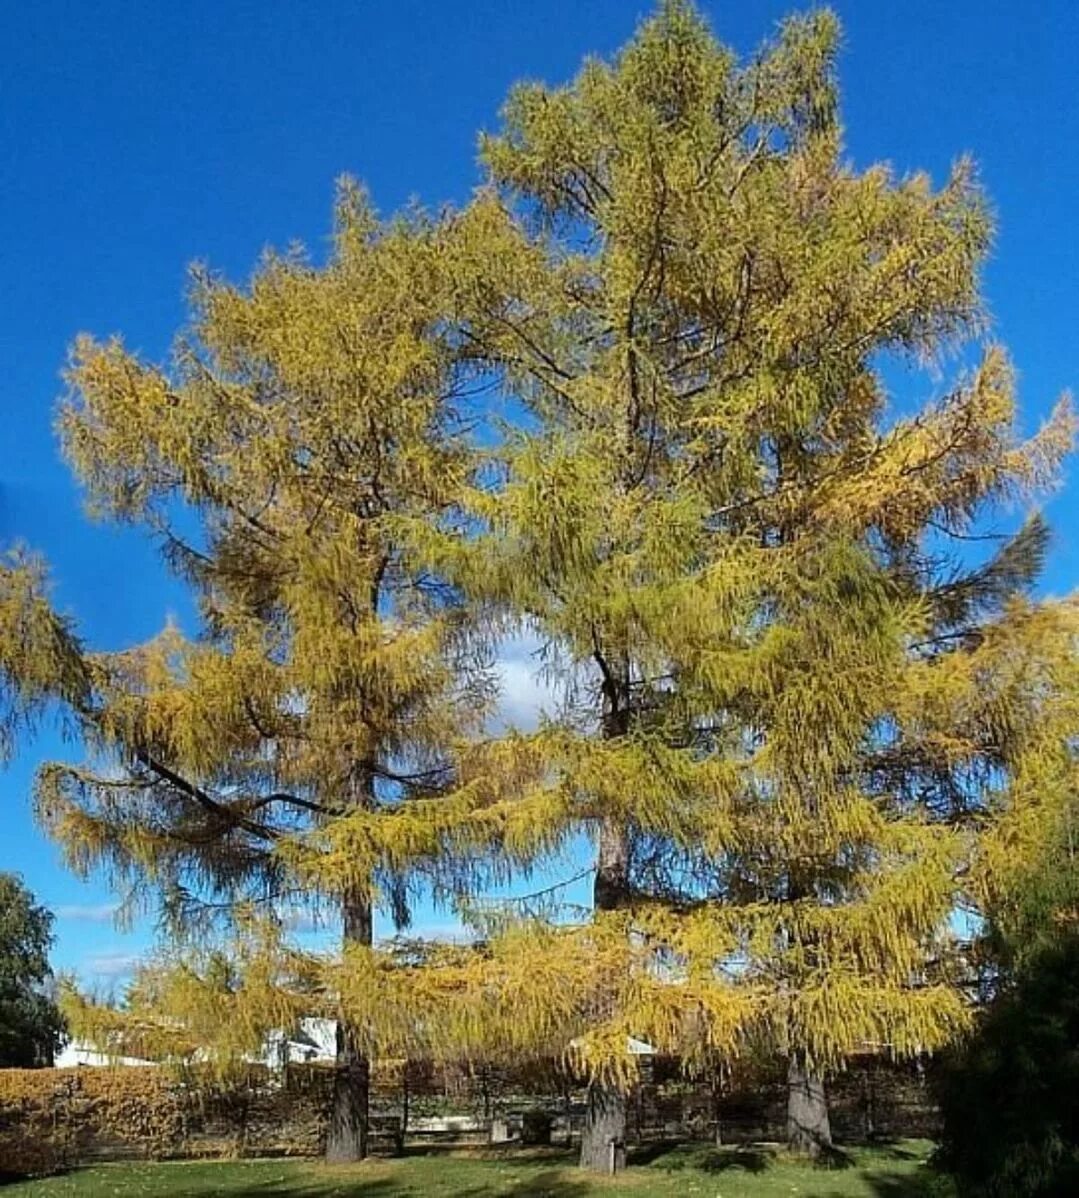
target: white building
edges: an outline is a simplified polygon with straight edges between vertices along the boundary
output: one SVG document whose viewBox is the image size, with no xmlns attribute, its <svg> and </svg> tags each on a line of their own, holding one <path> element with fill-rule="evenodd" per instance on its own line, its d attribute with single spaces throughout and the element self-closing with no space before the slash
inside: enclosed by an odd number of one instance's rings
<svg viewBox="0 0 1079 1198">
<path fill-rule="evenodd" d="M 69 1041 L 55 1055 L 53 1065 L 57 1068 L 66 1068 L 78 1066 L 86 1066 L 97 1067 L 114 1065 L 137 1066 L 150 1066 L 156 1062 L 136 1057 L 111 1057 L 84 1043 L 77 1041 Z"/>
<path fill-rule="evenodd" d="M 336 1056 L 336 1020 L 311 1017 L 300 1020 L 299 1026 L 290 1034 L 279 1032 L 272 1033 L 266 1038 L 262 1050 L 251 1058 L 252 1063 L 263 1064 L 272 1069 L 279 1069 L 290 1063 L 333 1062 Z M 101 1067 L 113 1065 L 136 1066 L 147 1066 L 155 1064 L 152 1060 L 129 1056 L 112 1056 L 84 1042 L 73 1040 L 67 1042 L 55 1056 L 54 1067 Z"/>
</svg>

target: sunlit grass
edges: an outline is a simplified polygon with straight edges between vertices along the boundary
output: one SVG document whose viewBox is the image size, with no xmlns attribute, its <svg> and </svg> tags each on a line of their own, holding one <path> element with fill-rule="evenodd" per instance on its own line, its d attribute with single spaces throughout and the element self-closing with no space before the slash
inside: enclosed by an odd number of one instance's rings
<svg viewBox="0 0 1079 1198">
<path fill-rule="evenodd" d="M 635 1163 L 616 1179 L 591 1179 L 577 1172 L 570 1156 L 558 1151 L 411 1155 L 399 1160 L 376 1159 L 357 1166 L 330 1168 L 314 1162 L 280 1160 L 112 1164 L 78 1170 L 62 1176 L 4 1186 L 3 1198 L 100 1198 L 246 1196 L 253 1198 L 420 1198 L 429 1194 L 470 1198 L 516 1195 L 520 1198 L 581 1198 L 618 1192 L 646 1196 L 720 1198 L 878 1198 L 947 1198 L 952 1190 L 925 1165 L 932 1146 L 923 1141 L 907 1141 L 892 1146 L 854 1150 L 825 1169 L 793 1161 L 769 1147 L 717 1149 L 705 1146 L 656 1147 L 639 1152 Z"/>
</svg>

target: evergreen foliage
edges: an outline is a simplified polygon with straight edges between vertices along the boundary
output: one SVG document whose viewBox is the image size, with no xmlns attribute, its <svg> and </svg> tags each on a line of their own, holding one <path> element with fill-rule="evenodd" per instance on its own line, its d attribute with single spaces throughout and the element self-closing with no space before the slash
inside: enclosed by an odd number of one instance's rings
<svg viewBox="0 0 1079 1198">
<path fill-rule="evenodd" d="M 1076 1053 L 1079 1036 L 1079 873 L 1074 850 L 1074 804 L 1049 836 L 1040 863 L 1015 882 L 994 907 L 984 943 L 995 997 L 972 1033 L 945 1057 L 940 1088 L 944 1125 L 941 1162 L 955 1174 L 961 1193 L 976 1198 L 1046 1198 L 1073 1194 L 1079 1186 L 1079 1064 Z"/>
<path fill-rule="evenodd" d="M 0 876 L 0 1068 L 51 1065 L 63 1028 L 63 1022 L 56 1004 L 45 990 L 53 974 L 47 956 L 53 940 L 51 913 L 39 905 L 16 875 L 3 872 Z"/>
</svg>

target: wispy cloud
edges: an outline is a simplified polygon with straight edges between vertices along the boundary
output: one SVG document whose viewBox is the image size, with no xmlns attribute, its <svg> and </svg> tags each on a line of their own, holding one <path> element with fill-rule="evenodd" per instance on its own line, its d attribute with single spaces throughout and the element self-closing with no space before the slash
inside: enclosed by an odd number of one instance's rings
<svg viewBox="0 0 1079 1198">
<path fill-rule="evenodd" d="M 476 932 L 459 921 L 419 920 L 400 934 L 406 939 L 428 940 L 456 944 L 468 944 L 476 939 Z"/>
<path fill-rule="evenodd" d="M 81 963 L 80 973 L 86 978 L 101 981 L 115 981 L 127 978 L 132 974 L 140 963 L 141 957 L 137 954 L 117 949 L 90 953 Z"/>
<path fill-rule="evenodd" d="M 295 908 L 281 913 L 282 923 L 286 931 L 300 934 L 322 932 L 335 929 L 338 921 L 335 912 L 323 909 Z"/>
<path fill-rule="evenodd" d="M 96 904 L 61 904 L 55 908 L 55 915 L 60 919 L 97 923 L 111 922 L 115 918 L 121 904 L 114 902 Z"/>
</svg>

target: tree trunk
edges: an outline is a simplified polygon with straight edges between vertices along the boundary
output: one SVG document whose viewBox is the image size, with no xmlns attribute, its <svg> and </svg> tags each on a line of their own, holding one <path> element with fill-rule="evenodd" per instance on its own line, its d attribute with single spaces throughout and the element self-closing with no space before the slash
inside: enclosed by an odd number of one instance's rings
<svg viewBox="0 0 1079 1198">
<path fill-rule="evenodd" d="M 624 1167 L 627 1117 L 626 1097 L 622 1090 L 597 1080 L 589 1084 L 581 1144 L 580 1168 L 601 1173 L 613 1173 Z M 594 906 L 597 911 L 617 909 L 628 898 L 628 845 L 624 828 L 606 819 L 600 826 L 597 850 L 597 867 L 594 888 Z"/>
<path fill-rule="evenodd" d="M 619 1089 L 593 1082 L 588 1088 L 586 1116 L 582 1134 L 580 1161 L 581 1168 L 599 1173 L 612 1174 L 622 1169 L 625 1164 L 626 1098 Z"/>
<path fill-rule="evenodd" d="M 368 1152 L 370 1063 L 362 1048 L 358 1031 L 342 1014 L 338 1019 L 334 1086 L 325 1154 L 326 1163 L 348 1163 L 364 1159 Z M 354 890 L 346 893 L 342 903 L 344 945 L 371 945 L 373 932 L 371 903 L 366 894 Z"/>
<path fill-rule="evenodd" d="M 723 1147 L 723 1132 L 722 1127 L 724 1087 L 723 1080 L 722 1066 L 718 1066 L 712 1076 L 711 1082 L 712 1111 L 714 1130 L 714 1143 L 716 1147 Z"/>
<path fill-rule="evenodd" d="M 792 1152 L 812 1157 L 817 1157 L 828 1152 L 832 1146 L 829 1116 L 823 1076 L 807 1067 L 804 1054 L 792 1051 L 788 1066 L 788 1092 L 787 1125 L 788 1146 Z"/>
</svg>

